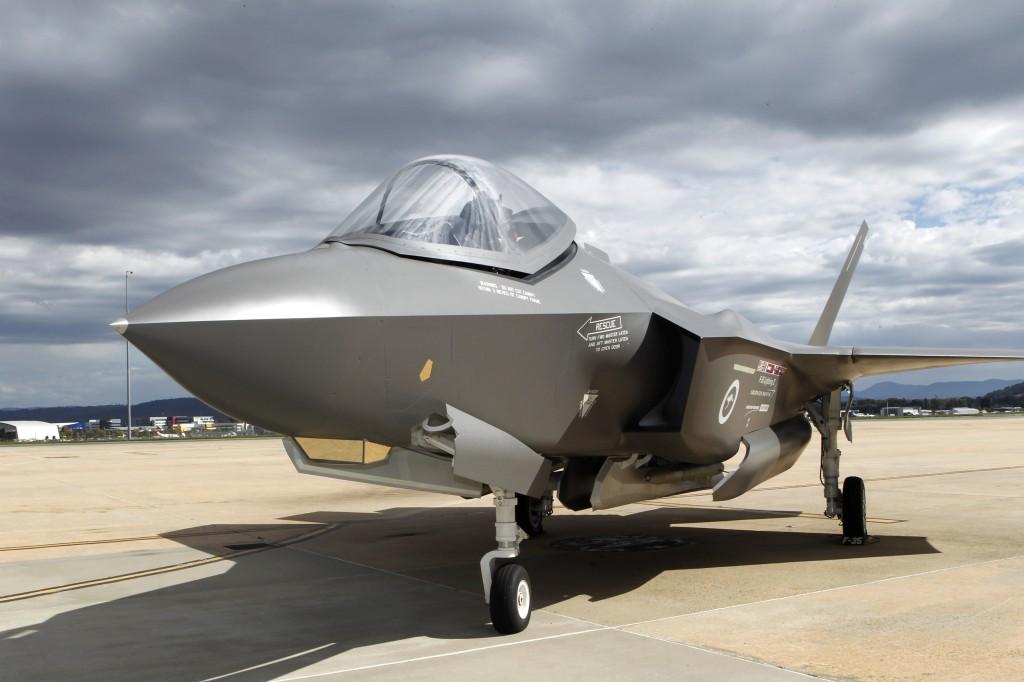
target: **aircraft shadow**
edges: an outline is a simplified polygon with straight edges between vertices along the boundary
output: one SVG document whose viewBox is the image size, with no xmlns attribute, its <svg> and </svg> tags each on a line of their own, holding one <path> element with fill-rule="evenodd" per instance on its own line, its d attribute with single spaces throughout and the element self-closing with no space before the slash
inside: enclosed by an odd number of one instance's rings
<svg viewBox="0 0 1024 682">
<path fill-rule="evenodd" d="M 477 561 L 493 542 L 493 516 L 489 508 L 392 509 L 370 514 L 319 512 L 288 518 L 306 523 L 264 527 L 265 534 L 294 532 L 334 523 L 338 528 L 300 544 L 268 549 L 214 564 L 220 572 L 189 580 L 196 570 L 167 574 L 167 585 L 139 593 L 135 581 L 88 589 L 129 594 L 54 615 L 37 624 L 0 632 L 1 677 L 20 680 L 85 679 L 201 680 L 221 676 L 231 680 L 267 680 L 348 651 L 391 642 L 415 656 L 423 654 L 422 644 L 401 643 L 411 639 L 470 640 L 496 637 L 481 597 Z M 666 571 L 937 553 L 925 538 L 884 534 L 882 543 L 853 548 L 841 546 L 836 535 L 803 531 L 767 531 L 685 525 L 762 518 L 763 514 L 746 510 L 660 508 L 628 515 L 591 514 L 557 515 L 547 520 L 548 533 L 524 544 L 522 561 L 533 577 L 536 609 L 582 594 L 596 601 L 628 593 Z M 678 546 L 654 551 L 606 552 L 572 551 L 560 547 L 570 538 L 653 535 L 678 541 Z M 211 552 L 199 539 L 239 530 L 237 526 L 223 525 L 183 529 L 167 535 L 177 543 Z"/>
</svg>

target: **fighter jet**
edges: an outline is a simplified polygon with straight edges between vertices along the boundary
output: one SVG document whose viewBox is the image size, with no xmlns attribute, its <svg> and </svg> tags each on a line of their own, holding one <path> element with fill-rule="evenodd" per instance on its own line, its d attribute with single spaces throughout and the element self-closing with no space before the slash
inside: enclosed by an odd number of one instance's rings
<svg viewBox="0 0 1024 682">
<path fill-rule="evenodd" d="M 849 414 L 854 380 L 868 375 L 979 362 L 1024 360 L 1024 351 L 934 350 L 829 346 L 830 333 L 865 243 L 868 227 L 862 225 L 807 345 L 776 340 L 733 311 L 702 315 L 612 264 L 601 249 L 577 241 L 575 225 L 565 213 L 516 175 L 478 158 L 448 155 L 418 159 L 401 168 L 370 194 L 334 231 L 309 251 L 228 267 L 187 282 L 146 303 L 111 325 L 191 393 L 225 413 L 282 434 L 287 454 L 301 473 L 467 497 L 494 496 L 496 546 L 480 559 L 483 592 L 495 630 L 519 633 L 531 620 L 531 580 L 517 559 L 521 540 L 541 533 L 555 495 L 567 510 L 602 509 L 709 488 L 715 500 L 731 500 L 792 467 L 817 430 L 821 435 L 821 470 L 827 517 L 839 518 L 846 543 L 861 543 L 867 535 L 864 482 L 850 475 L 840 488 L 839 432 L 853 439 Z"/>
</svg>

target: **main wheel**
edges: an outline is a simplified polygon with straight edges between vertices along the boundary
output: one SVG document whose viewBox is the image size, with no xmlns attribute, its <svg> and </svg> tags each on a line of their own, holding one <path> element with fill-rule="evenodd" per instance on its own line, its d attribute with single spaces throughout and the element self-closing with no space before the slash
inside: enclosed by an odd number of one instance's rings
<svg viewBox="0 0 1024 682">
<path fill-rule="evenodd" d="M 858 477 L 847 477 L 843 482 L 842 513 L 843 542 L 850 544 L 863 544 L 864 540 L 867 535 L 866 524 L 866 501 L 865 486 L 863 480 Z"/>
<path fill-rule="evenodd" d="M 516 495 L 517 503 L 515 508 L 515 512 L 517 525 L 531 537 L 535 537 L 543 533 L 543 521 L 545 514 L 545 508 L 544 501 L 539 498 L 535 498 L 517 493 Z"/>
<path fill-rule="evenodd" d="M 530 622 L 532 597 L 530 580 L 526 569 L 516 563 L 508 563 L 499 567 L 492 580 L 489 602 L 490 612 L 493 626 L 500 634 L 513 634 L 523 631 Z"/>
</svg>

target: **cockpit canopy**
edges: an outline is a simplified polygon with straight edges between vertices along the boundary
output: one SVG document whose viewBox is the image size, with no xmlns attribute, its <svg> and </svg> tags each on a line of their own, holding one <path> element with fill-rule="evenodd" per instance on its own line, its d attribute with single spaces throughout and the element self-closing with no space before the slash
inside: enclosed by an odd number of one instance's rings
<svg viewBox="0 0 1024 682">
<path fill-rule="evenodd" d="M 571 244 L 575 236 L 575 225 L 569 217 L 538 192 L 516 176 L 484 160 L 467 156 L 444 155 L 423 158 L 409 163 L 376 188 L 324 241 L 376 246 L 399 254 L 494 267 L 524 274 L 533 274 L 560 256 Z"/>
</svg>

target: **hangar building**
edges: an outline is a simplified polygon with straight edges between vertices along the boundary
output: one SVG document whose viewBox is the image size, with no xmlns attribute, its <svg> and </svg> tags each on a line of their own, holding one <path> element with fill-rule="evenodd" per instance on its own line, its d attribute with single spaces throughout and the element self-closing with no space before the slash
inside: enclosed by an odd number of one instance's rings
<svg viewBox="0 0 1024 682">
<path fill-rule="evenodd" d="M 38 421 L 9 421 L 0 423 L 0 440 L 32 441 L 49 440 L 59 440 L 59 431 L 56 424 Z"/>
</svg>

